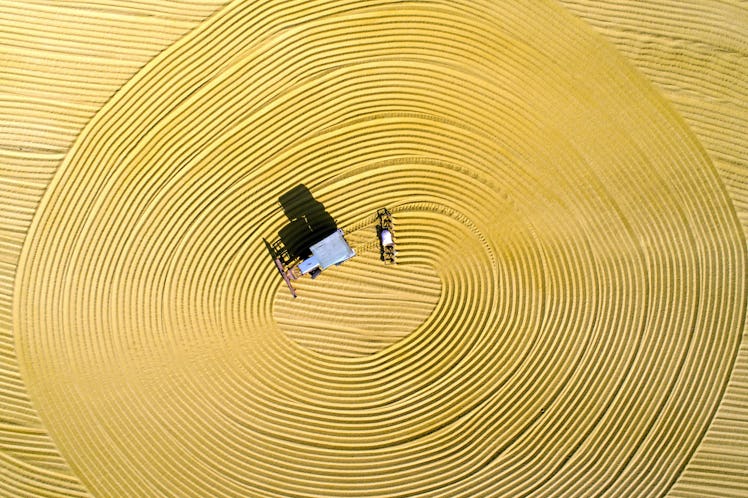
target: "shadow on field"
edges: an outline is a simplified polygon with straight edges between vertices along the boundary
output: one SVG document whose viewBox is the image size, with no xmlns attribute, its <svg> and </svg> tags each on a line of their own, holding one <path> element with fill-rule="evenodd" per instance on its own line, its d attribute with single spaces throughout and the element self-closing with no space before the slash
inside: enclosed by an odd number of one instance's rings
<svg viewBox="0 0 748 498">
<path fill-rule="evenodd" d="M 278 232 L 278 238 L 288 252 L 289 259 L 300 258 L 306 258 L 310 253 L 309 247 L 334 232 L 337 228 L 335 220 L 325 209 L 324 205 L 315 199 L 305 185 L 299 184 L 286 192 L 279 197 L 279 201 L 287 218 L 290 222 Z"/>
</svg>

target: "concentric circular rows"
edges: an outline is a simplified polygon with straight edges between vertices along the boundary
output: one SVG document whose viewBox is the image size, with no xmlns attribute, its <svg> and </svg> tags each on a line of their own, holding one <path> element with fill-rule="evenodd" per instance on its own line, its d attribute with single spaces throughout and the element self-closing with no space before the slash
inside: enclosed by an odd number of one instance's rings
<svg viewBox="0 0 748 498">
<path fill-rule="evenodd" d="M 618 55 L 562 10 L 540 2 L 283 2 L 233 4 L 143 69 L 91 122 L 57 174 L 32 225 L 19 270 L 15 318 L 29 386 L 55 442 L 92 492 L 103 495 L 266 496 L 545 496 L 661 494 L 671 486 L 707 428 L 733 360 L 745 310 L 745 255 L 741 231 L 725 193 L 697 143 L 655 93 Z M 287 223 L 277 198 L 302 182 L 334 217 L 358 253 L 357 258 L 300 285 L 300 298 L 291 301 L 264 245 Z M 378 261 L 373 213 L 387 205 L 396 219 L 399 265 L 387 268 Z"/>
<path fill-rule="evenodd" d="M 195 27 L 226 2 L 207 0 L 197 3 L 186 0 L 99 0 L 79 2 L 72 1 L 2 0 L 0 6 L 0 354 L 0 496 L 22 498 L 90 496 L 49 435 L 34 406 L 19 368 L 12 314 L 18 261 L 30 225 L 44 193 L 72 144 L 88 122 L 116 91 L 146 63 Z"/>
</svg>

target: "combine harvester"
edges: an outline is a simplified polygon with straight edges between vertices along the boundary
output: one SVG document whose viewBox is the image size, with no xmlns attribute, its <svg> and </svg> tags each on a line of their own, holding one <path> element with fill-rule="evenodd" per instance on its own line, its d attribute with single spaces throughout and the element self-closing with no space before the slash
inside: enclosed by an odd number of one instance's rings
<svg viewBox="0 0 748 498">
<path fill-rule="evenodd" d="M 309 274 L 313 280 L 323 271 L 333 265 L 339 265 L 355 256 L 355 252 L 346 241 L 342 230 L 339 229 L 309 247 L 309 255 L 304 258 L 292 258 L 280 240 L 276 241 L 271 245 L 266 244 L 274 258 L 275 265 L 286 283 L 293 297 L 297 297 L 296 291 L 291 282 Z"/>
<path fill-rule="evenodd" d="M 338 229 L 310 246 L 307 257 L 293 257 L 280 239 L 270 244 L 265 240 L 266 246 L 272 256 L 277 269 L 288 287 L 293 297 L 298 297 L 292 282 L 308 274 L 313 280 L 323 271 L 332 266 L 337 266 L 357 255 L 347 242 L 341 229 Z M 394 264 L 396 255 L 394 239 L 394 229 L 391 213 L 385 207 L 377 211 L 377 234 L 380 246 L 380 257 L 385 264 Z"/>
</svg>

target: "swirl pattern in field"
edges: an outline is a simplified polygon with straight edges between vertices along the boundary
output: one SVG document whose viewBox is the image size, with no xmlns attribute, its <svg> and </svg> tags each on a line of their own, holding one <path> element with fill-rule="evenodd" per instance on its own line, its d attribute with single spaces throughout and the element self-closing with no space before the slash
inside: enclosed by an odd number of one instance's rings
<svg viewBox="0 0 748 498">
<path fill-rule="evenodd" d="M 742 330 L 745 310 L 745 250 L 742 229 L 714 169 L 694 138 L 663 100 L 615 51 L 564 10 L 544 2 L 354 2 L 342 1 L 234 3 L 153 61 L 102 109 L 69 152 L 38 209 L 19 266 L 14 317 L 21 360 L 30 391 L 55 441 L 93 494 L 130 496 L 158 494 L 284 496 L 458 496 L 660 494 L 669 488 L 699 442 L 721 397 Z M 287 187 L 304 182 L 335 217 L 360 254 L 356 260 L 304 285 L 298 301 L 289 300 L 261 241 L 277 232 L 285 221 L 276 201 Z M 372 213 L 386 204 L 397 219 L 399 266 L 393 270 L 377 263 Z"/>
</svg>

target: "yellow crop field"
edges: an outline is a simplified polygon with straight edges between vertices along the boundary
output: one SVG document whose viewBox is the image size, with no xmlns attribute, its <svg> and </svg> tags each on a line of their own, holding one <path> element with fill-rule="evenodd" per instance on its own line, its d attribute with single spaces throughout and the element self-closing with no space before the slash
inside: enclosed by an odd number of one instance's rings
<svg viewBox="0 0 748 498">
<path fill-rule="evenodd" d="M 748 4 L 738 0 L 236 0 L 0 0 L 0 497 L 150 496 L 239 497 L 748 497 L 748 251 Z M 356 256 L 328 263 L 332 249 L 320 247 L 334 227 Z M 394 263 L 387 260 L 382 207 L 391 213 Z"/>
</svg>

